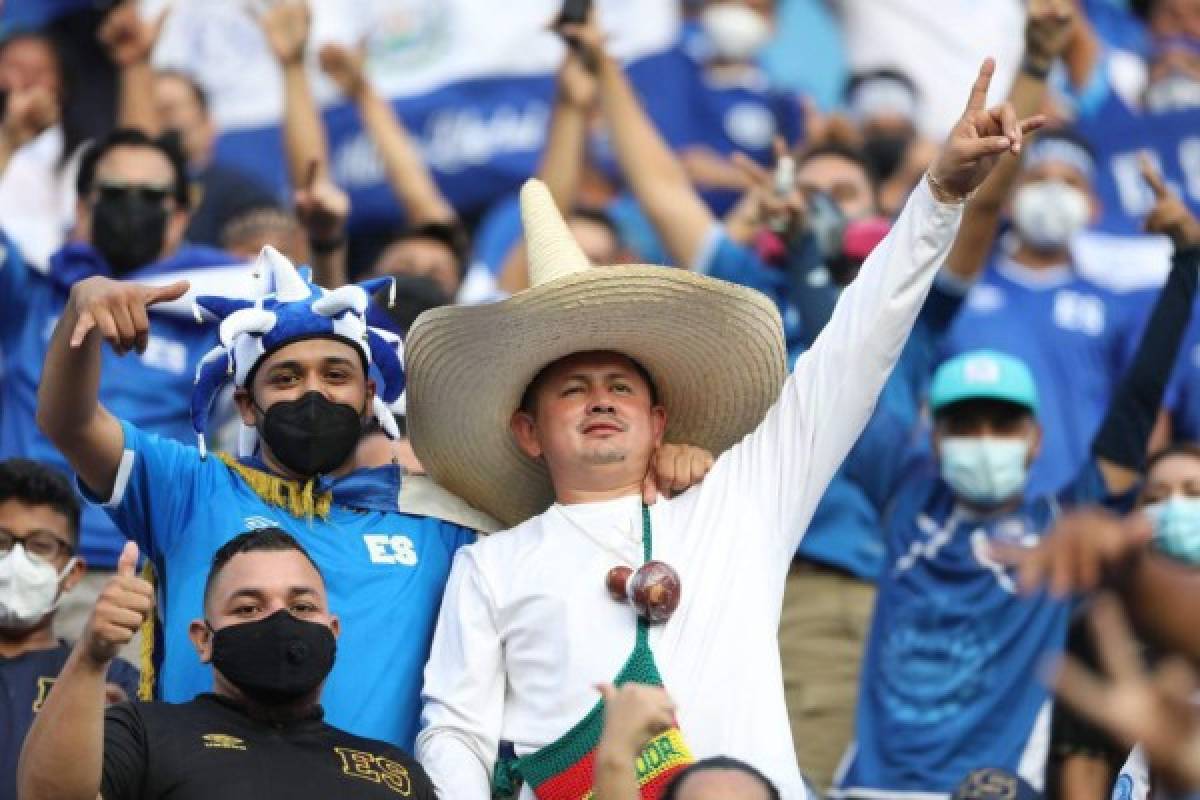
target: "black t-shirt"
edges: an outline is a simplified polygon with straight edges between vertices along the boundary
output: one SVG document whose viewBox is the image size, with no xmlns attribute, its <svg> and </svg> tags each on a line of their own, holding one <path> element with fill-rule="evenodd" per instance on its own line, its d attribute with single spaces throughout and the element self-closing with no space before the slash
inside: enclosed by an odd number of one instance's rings
<svg viewBox="0 0 1200 800">
<path fill-rule="evenodd" d="M 413 798 L 423 800 L 436 798 L 431 781 L 414 759 L 391 744 L 352 735 L 324 723 L 319 709 L 309 718 L 281 725 L 252 720 L 233 701 L 206 693 L 185 704 L 151 703 L 126 703 L 108 708 L 105 721 L 104 765 L 101 793 L 105 800 L 210 800 L 265 800 L 269 798 Z"/>
<path fill-rule="evenodd" d="M 25 738 L 71 651 L 71 646 L 61 639 L 56 647 L 28 652 L 13 658 L 0 657 L 0 800 L 16 800 L 16 774 L 19 755 Z M 120 686 L 129 698 L 136 697 L 139 677 L 137 670 L 124 660 L 115 659 L 109 667 L 107 681 Z"/>
</svg>

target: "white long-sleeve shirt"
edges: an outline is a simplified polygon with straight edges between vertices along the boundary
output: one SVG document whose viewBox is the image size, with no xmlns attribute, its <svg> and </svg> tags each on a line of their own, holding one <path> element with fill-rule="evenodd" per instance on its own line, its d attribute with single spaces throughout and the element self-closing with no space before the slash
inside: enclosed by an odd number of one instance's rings
<svg viewBox="0 0 1200 800">
<path fill-rule="evenodd" d="M 778 400 L 755 431 L 719 457 L 702 484 L 652 507 L 653 557 L 674 566 L 682 579 L 682 602 L 668 622 L 651 628 L 649 641 L 667 689 L 677 705 L 680 728 L 695 758 L 725 754 L 750 762 L 776 783 L 785 799 L 800 800 L 806 796 L 793 751 L 776 640 L 787 567 L 819 499 L 867 421 L 957 230 L 961 207 L 936 203 L 923 180 L 891 232 L 870 256 L 811 349 L 799 359 Z M 518 755 L 526 755 L 556 740 L 589 711 L 598 699 L 594 684 L 612 681 L 635 645 L 636 618 L 633 609 L 610 599 L 604 577 L 613 565 L 642 563 L 640 497 L 632 496 L 604 502 L 553 507 L 533 519 L 460 550 L 451 571 L 425 676 L 423 728 L 416 745 L 417 756 L 445 799 L 486 800 L 499 740 L 513 741 Z"/>
</svg>

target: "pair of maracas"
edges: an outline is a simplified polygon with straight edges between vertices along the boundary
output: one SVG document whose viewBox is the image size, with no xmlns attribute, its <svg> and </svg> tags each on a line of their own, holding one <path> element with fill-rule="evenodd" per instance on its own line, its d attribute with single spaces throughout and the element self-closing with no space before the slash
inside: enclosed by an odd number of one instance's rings
<svg viewBox="0 0 1200 800">
<path fill-rule="evenodd" d="M 614 600 L 631 604 L 642 618 L 651 623 L 664 623 L 678 607 L 681 596 L 681 581 L 675 570 L 665 562 L 650 560 L 635 570 L 627 566 L 615 566 L 606 575 L 606 586 Z"/>
</svg>

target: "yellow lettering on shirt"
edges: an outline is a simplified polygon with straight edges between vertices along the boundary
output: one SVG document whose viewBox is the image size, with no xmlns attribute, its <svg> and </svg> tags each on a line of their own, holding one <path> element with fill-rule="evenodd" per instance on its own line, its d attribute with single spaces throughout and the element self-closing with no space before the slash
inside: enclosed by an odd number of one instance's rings
<svg viewBox="0 0 1200 800">
<path fill-rule="evenodd" d="M 36 713 L 40 712 L 46 700 L 49 693 L 55 682 L 56 678 L 52 677 L 42 676 L 37 679 L 37 687 L 38 689 L 36 697 L 32 705 L 32 711 Z"/>
<path fill-rule="evenodd" d="M 401 764 L 385 757 L 366 752 L 344 747 L 334 747 L 335 751 L 341 759 L 344 774 L 384 785 L 401 796 L 410 796 L 412 790 L 410 777 L 406 768 Z"/>
<path fill-rule="evenodd" d="M 247 749 L 245 742 L 240 738 L 227 734 L 211 733 L 202 735 L 205 748 L 212 749 L 219 749 L 238 750 L 243 751 Z"/>
</svg>

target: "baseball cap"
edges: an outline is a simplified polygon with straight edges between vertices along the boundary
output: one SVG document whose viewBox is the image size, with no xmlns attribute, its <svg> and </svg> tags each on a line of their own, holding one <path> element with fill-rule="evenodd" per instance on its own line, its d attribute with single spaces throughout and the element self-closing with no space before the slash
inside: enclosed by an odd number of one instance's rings
<svg viewBox="0 0 1200 800">
<path fill-rule="evenodd" d="M 951 404 L 970 399 L 991 399 L 1009 402 L 1026 408 L 1036 415 L 1038 408 L 1037 390 L 1032 373 L 1022 360 L 993 350 L 978 350 L 961 354 L 943 363 L 934 374 L 930 395 L 930 406 L 935 412 Z"/>
</svg>

